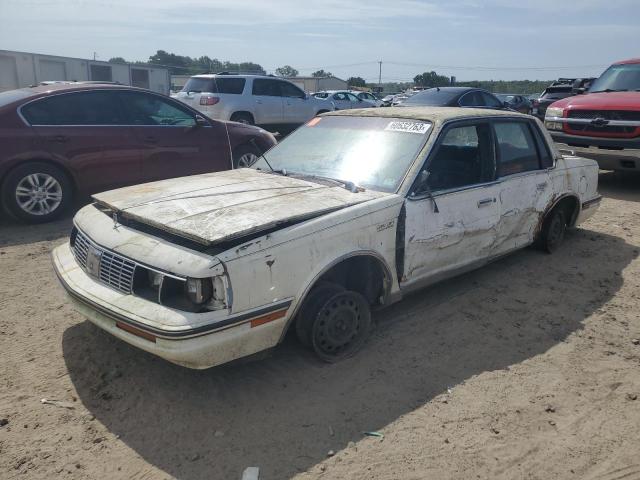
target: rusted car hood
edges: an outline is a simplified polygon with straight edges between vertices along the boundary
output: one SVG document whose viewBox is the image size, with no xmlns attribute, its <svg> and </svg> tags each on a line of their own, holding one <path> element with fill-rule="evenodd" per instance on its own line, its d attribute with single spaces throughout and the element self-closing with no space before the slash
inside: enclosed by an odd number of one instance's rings
<svg viewBox="0 0 640 480">
<path fill-rule="evenodd" d="M 346 207 L 384 196 L 389 194 L 371 191 L 353 193 L 340 186 L 329 186 L 294 178 L 260 172 L 252 169 L 239 169 L 160 181 L 113 190 L 94 195 L 94 200 L 99 204 L 117 212 L 119 217 L 137 221 L 208 246 L 272 228 L 280 224 L 286 224 L 311 218 Z"/>
</svg>

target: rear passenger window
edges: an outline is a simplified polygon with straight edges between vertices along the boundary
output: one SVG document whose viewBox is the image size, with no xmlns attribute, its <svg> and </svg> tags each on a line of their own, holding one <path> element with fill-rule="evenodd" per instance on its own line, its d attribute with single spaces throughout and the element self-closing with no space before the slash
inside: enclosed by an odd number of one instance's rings
<svg viewBox="0 0 640 480">
<path fill-rule="evenodd" d="M 279 81 L 282 93 L 282 96 L 286 97 L 295 98 L 305 98 L 305 93 L 294 85 L 287 82 L 280 82 Z"/>
<path fill-rule="evenodd" d="M 258 96 L 281 96 L 280 82 L 268 79 L 254 79 L 253 83 L 252 94 Z"/>
<path fill-rule="evenodd" d="M 473 91 L 468 93 L 461 97 L 459 101 L 459 105 L 465 107 L 470 107 L 485 106 L 485 103 L 480 91 Z"/>
<path fill-rule="evenodd" d="M 210 78 L 192 77 L 187 82 L 181 91 L 187 92 L 200 93 L 204 92 L 209 93 L 242 94 L 244 89 L 246 80 L 243 78 L 226 78 L 222 77 Z"/>
<path fill-rule="evenodd" d="M 540 169 L 540 162 L 537 150 L 530 128 L 526 122 L 499 122 L 494 124 L 497 142 L 498 156 L 498 166 L 500 175 L 505 176 Z"/>
<path fill-rule="evenodd" d="M 440 190 L 445 190 L 489 182 L 495 179 L 495 165 L 492 146 L 491 132 L 488 124 L 478 124 L 451 128 L 445 132 L 439 145 L 436 149 L 435 155 L 431 157 L 428 167 L 430 174 L 428 182 L 430 188 L 435 191 Z"/>
<path fill-rule="evenodd" d="M 81 92 L 56 95 L 29 103 L 22 108 L 21 112 L 30 125 L 55 125 L 59 126 L 70 125 L 117 125 L 122 123 L 119 109 L 110 91 L 95 91 L 93 92 Z"/>
</svg>

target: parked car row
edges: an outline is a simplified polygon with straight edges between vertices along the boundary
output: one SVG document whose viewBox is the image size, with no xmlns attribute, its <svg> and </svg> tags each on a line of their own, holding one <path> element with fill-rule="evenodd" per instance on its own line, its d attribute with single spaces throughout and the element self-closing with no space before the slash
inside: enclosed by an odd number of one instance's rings
<svg viewBox="0 0 640 480">
<path fill-rule="evenodd" d="M 262 153 L 277 143 L 273 135 L 259 128 L 239 123 L 216 121 L 177 100 L 144 89 L 108 84 L 76 84 L 49 85 L 10 91 L 0 93 L 0 195 L 4 209 L 17 218 L 33 223 L 49 221 L 59 216 L 76 196 L 83 196 L 116 187 L 249 165 Z"/>
</svg>

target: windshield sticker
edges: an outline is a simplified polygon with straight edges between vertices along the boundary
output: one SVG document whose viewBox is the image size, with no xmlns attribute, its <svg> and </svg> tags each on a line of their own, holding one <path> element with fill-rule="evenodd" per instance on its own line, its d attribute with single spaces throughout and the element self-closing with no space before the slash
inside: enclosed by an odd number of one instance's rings
<svg viewBox="0 0 640 480">
<path fill-rule="evenodd" d="M 323 118 L 317 117 L 309 121 L 307 124 L 308 127 L 312 127 L 318 124 L 322 119 Z"/>
<path fill-rule="evenodd" d="M 386 126 L 385 130 L 388 131 L 407 132 L 421 134 L 426 134 L 430 128 L 431 124 L 427 123 L 414 122 L 402 121 L 392 121 Z"/>
</svg>

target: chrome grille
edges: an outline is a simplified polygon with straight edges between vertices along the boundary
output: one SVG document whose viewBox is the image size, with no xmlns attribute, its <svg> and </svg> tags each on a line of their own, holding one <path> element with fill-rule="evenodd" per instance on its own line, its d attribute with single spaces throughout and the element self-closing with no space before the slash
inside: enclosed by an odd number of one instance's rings
<svg viewBox="0 0 640 480">
<path fill-rule="evenodd" d="M 103 249 L 93 244 L 83 232 L 76 230 L 75 239 L 73 243 L 73 249 L 74 255 L 77 261 L 85 271 L 87 268 L 87 258 L 90 246 L 101 252 L 99 272 L 98 278 L 100 282 L 110 286 L 115 289 L 124 293 L 131 293 L 136 264 L 132 261 L 118 255 L 113 252 Z"/>
</svg>

